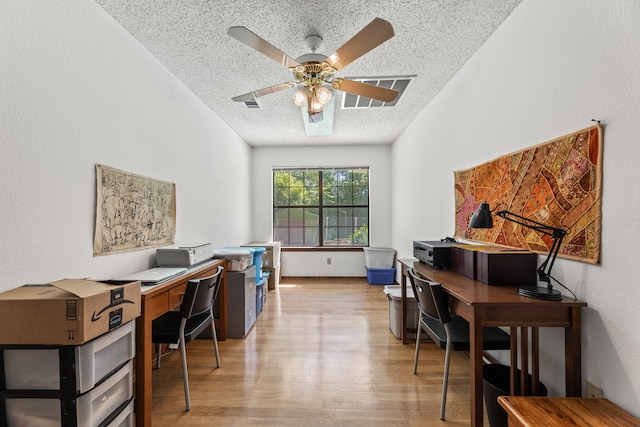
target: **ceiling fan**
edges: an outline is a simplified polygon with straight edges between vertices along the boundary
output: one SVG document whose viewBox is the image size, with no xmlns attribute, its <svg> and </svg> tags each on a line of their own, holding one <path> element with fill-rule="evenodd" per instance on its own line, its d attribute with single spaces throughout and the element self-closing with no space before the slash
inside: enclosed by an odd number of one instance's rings
<svg viewBox="0 0 640 427">
<path fill-rule="evenodd" d="M 294 103 L 301 108 L 306 102 L 309 121 L 320 121 L 322 117 L 322 108 L 332 97 L 330 88 L 386 102 L 392 102 L 398 95 L 397 91 L 352 80 L 334 77 L 335 73 L 347 65 L 394 36 L 394 30 L 389 22 L 380 18 L 376 18 L 331 55 L 327 56 L 314 53 L 322 38 L 314 35 L 307 37 L 307 42 L 313 53 L 300 56 L 295 60 L 246 28 L 241 26 L 229 27 L 228 34 L 243 43 L 269 57 L 292 71 L 294 80 L 233 97 L 232 101 L 243 102 L 290 88 L 301 87 L 293 96 Z"/>
</svg>

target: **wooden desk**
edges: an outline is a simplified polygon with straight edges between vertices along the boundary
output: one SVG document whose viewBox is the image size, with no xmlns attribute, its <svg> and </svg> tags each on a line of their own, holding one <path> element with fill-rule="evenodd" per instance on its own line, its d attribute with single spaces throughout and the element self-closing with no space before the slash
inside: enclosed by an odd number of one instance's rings
<svg viewBox="0 0 640 427">
<path fill-rule="evenodd" d="M 635 427 L 640 426 L 640 420 L 630 414 L 607 399 L 601 398 L 566 398 L 546 397 L 500 396 L 497 400 L 507 413 L 509 427 L 558 426 L 601 427 L 599 426 Z"/>
<path fill-rule="evenodd" d="M 152 321 L 166 312 L 180 305 L 188 280 L 205 277 L 215 273 L 218 266 L 226 267 L 226 261 L 222 259 L 215 259 L 192 268 L 182 275 L 164 284 L 151 287 L 143 287 L 141 295 L 141 316 L 136 320 L 135 397 L 136 426 L 151 426 L 152 422 L 151 412 L 152 408 L 152 375 L 154 348 L 152 341 Z M 218 298 L 219 304 L 219 320 L 215 321 L 220 333 L 220 340 L 226 340 L 226 273 L 225 269 Z"/>
<path fill-rule="evenodd" d="M 585 302 L 566 297 L 559 301 L 548 301 L 529 298 L 518 295 L 516 287 L 506 286 L 489 286 L 448 270 L 436 270 L 414 259 L 400 259 L 401 270 L 402 332 L 402 342 L 406 344 L 406 299 L 407 269 L 413 268 L 422 275 L 441 284 L 450 297 L 450 304 L 453 311 L 468 321 L 470 326 L 471 426 L 483 426 L 483 384 L 482 333 L 485 326 L 503 326 L 511 327 L 512 343 L 512 368 L 518 360 L 515 355 L 517 328 L 522 328 L 523 361 L 527 361 L 524 355 L 528 354 L 526 328 L 532 328 L 532 373 L 534 385 L 538 380 L 538 327 L 565 327 L 565 376 L 567 396 L 581 396 L 581 308 L 587 306 Z M 512 385 L 515 377 L 512 369 Z"/>
</svg>

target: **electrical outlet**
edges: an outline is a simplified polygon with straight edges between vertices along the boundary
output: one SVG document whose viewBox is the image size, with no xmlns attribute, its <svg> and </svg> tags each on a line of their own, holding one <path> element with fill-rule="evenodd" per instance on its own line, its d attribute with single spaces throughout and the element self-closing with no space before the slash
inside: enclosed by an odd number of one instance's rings
<svg viewBox="0 0 640 427">
<path fill-rule="evenodd" d="M 589 381 L 586 381 L 586 397 L 591 398 L 603 398 L 604 396 L 602 388 L 598 387 L 593 383 Z"/>
<path fill-rule="evenodd" d="M 177 343 L 170 343 L 169 345 L 168 343 L 168 348 L 173 350 L 178 349 L 179 344 Z"/>
<path fill-rule="evenodd" d="M 332 261 L 333 260 L 329 257 L 327 257 L 326 261 L 327 265 L 331 265 Z"/>
</svg>

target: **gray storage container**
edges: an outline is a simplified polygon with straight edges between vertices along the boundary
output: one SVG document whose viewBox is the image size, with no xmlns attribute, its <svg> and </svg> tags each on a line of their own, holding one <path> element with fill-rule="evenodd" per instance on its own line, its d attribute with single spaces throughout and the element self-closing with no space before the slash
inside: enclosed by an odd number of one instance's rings
<svg viewBox="0 0 640 427">
<path fill-rule="evenodd" d="M 384 288 L 384 292 L 387 297 L 388 303 L 389 327 L 396 338 L 401 339 L 402 335 L 402 309 L 401 290 L 400 285 L 386 285 Z M 406 311 L 407 326 L 414 329 L 419 319 L 419 311 L 412 288 L 407 285 L 406 292 L 407 313 Z M 415 333 L 410 333 L 406 336 L 411 339 L 415 339 L 416 337 Z"/>
</svg>

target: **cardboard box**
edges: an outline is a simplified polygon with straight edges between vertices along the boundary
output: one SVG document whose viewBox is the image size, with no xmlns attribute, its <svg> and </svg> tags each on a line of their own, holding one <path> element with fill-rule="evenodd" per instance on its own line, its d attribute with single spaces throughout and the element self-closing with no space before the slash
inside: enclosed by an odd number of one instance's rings
<svg viewBox="0 0 640 427">
<path fill-rule="evenodd" d="M 535 286 L 537 283 L 537 254 L 523 250 L 518 251 L 504 250 L 479 250 L 476 256 L 476 280 L 487 285 Z"/>
<path fill-rule="evenodd" d="M 61 345 L 76 345 L 81 344 L 110 331 L 140 315 L 140 282 L 110 281 L 101 282 L 83 279 L 65 279 L 48 284 L 36 285 L 26 285 L 0 293 L 0 344 Z"/>
</svg>

